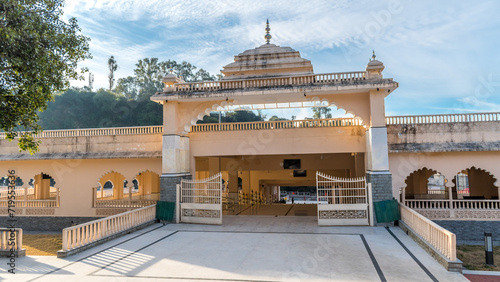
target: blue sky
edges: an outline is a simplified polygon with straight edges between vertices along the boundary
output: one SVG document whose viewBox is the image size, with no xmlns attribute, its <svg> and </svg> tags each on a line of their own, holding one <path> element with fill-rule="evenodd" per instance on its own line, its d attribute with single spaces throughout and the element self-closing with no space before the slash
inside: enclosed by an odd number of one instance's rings
<svg viewBox="0 0 500 282">
<path fill-rule="evenodd" d="M 66 0 L 65 17 L 76 17 L 83 33 L 91 38 L 90 47 L 93 58 L 80 64 L 89 68 L 95 76 L 94 87 L 107 87 L 107 59 L 113 54 L 119 66 L 116 78 L 131 76 L 138 60 L 147 57 L 156 57 L 163 60 L 187 61 L 214 74 L 218 73 L 223 66 L 233 61 L 233 56 L 264 44 L 265 22 L 268 17 L 271 25 L 272 43 L 293 48 L 301 53 L 302 57 L 311 60 L 315 73 L 325 73 L 364 70 L 373 50 L 385 65 L 384 77 L 393 77 L 401 86 L 386 98 L 386 115 L 426 114 L 500 111 L 500 6 L 500 1 L 437 1 L 433 0 L 409 1 L 398 0 L 378 1 L 334 1 L 256 0 L 252 1 L 178 0 L 169 1 L 113 0 L 102 1 L 82 0 Z M 296 115 L 300 118 L 309 114 L 307 109 L 267 113 L 281 116 Z M 72 82 L 76 86 L 85 86 L 88 82 Z"/>
</svg>

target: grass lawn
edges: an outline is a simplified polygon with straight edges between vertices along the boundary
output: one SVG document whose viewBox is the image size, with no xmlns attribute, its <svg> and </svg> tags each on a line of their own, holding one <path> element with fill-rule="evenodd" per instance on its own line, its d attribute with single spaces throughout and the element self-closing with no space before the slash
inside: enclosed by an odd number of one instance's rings
<svg viewBox="0 0 500 282">
<path fill-rule="evenodd" d="M 500 246 L 496 246 L 493 250 L 494 258 L 494 264 L 497 266 L 489 266 L 485 265 L 485 253 L 484 246 L 480 245 L 461 245 L 457 247 L 457 257 L 463 262 L 463 266 L 469 270 L 499 271 L 500 271 Z"/>
<path fill-rule="evenodd" d="M 58 251 L 62 249 L 62 235 L 38 234 L 23 234 L 23 248 L 26 248 L 26 255 L 41 256 L 56 256 Z"/>
</svg>

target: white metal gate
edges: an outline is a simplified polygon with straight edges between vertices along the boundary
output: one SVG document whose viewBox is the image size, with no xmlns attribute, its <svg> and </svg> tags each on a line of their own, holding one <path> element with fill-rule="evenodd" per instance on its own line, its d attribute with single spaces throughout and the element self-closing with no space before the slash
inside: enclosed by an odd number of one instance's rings
<svg viewBox="0 0 500 282">
<path fill-rule="evenodd" d="M 180 222 L 189 223 L 212 224 L 222 224 L 222 174 L 218 172 L 218 174 L 208 178 L 200 180 L 181 180 L 180 189 Z"/>
<path fill-rule="evenodd" d="M 366 183 L 365 177 L 351 178 L 342 178 L 330 176 L 317 171 L 316 177 L 317 191 L 318 215 L 318 225 L 373 225 L 373 217 L 371 203 L 371 185 Z"/>
</svg>

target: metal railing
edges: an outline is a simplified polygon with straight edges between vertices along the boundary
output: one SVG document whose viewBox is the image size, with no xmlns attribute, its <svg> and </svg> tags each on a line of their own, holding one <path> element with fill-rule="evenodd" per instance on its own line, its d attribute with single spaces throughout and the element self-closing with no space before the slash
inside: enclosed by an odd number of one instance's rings
<svg viewBox="0 0 500 282">
<path fill-rule="evenodd" d="M 140 225 L 154 220 L 156 215 L 156 204 L 154 204 L 149 206 L 93 221 L 63 229 L 62 234 L 63 239 L 62 246 L 63 251 L 69 251 L 87 245 L 104 238 L 111 236 L 120 232 L 128 230 Z"/>
<path fill-rule="evenodd" d="M 401 220 L 427 242 L 448 259 L 452 261 L 456 261 L 456 238 L 455 234 L 445 229 L 423 216 L 400 203 L 399 205 L 401 214 Z"/>
<path fill-rule="evenodd" d="M 181 180 L 181 203 L 190 203 L 213 204 L 221 204 L 222 182 L 222 173 L 217 174 L 208 178 L 200 180 Z"/>
<path fill-rule="evenodd" d="M 351 178 L 342 178 L 330 176 L 317 171 L 316 181 L 317 185 L 317 204 L 366 204 L 368 201 L 366 183 L 365 177 Z"/>
</svg>

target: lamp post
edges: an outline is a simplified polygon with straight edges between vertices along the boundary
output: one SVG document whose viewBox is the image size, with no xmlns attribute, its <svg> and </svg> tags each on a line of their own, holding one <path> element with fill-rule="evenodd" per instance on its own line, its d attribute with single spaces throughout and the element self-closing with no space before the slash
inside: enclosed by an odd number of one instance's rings
<svg viewBox="0 0 500 282">
<path fill-rule="evenodd" d="M 493 233 L 489 233 L 485 232 L 484 234 L 484 238 L 485 254 L 486 265 L 494 265 L 493 249 L 492 234 Z"/>
</svg>

